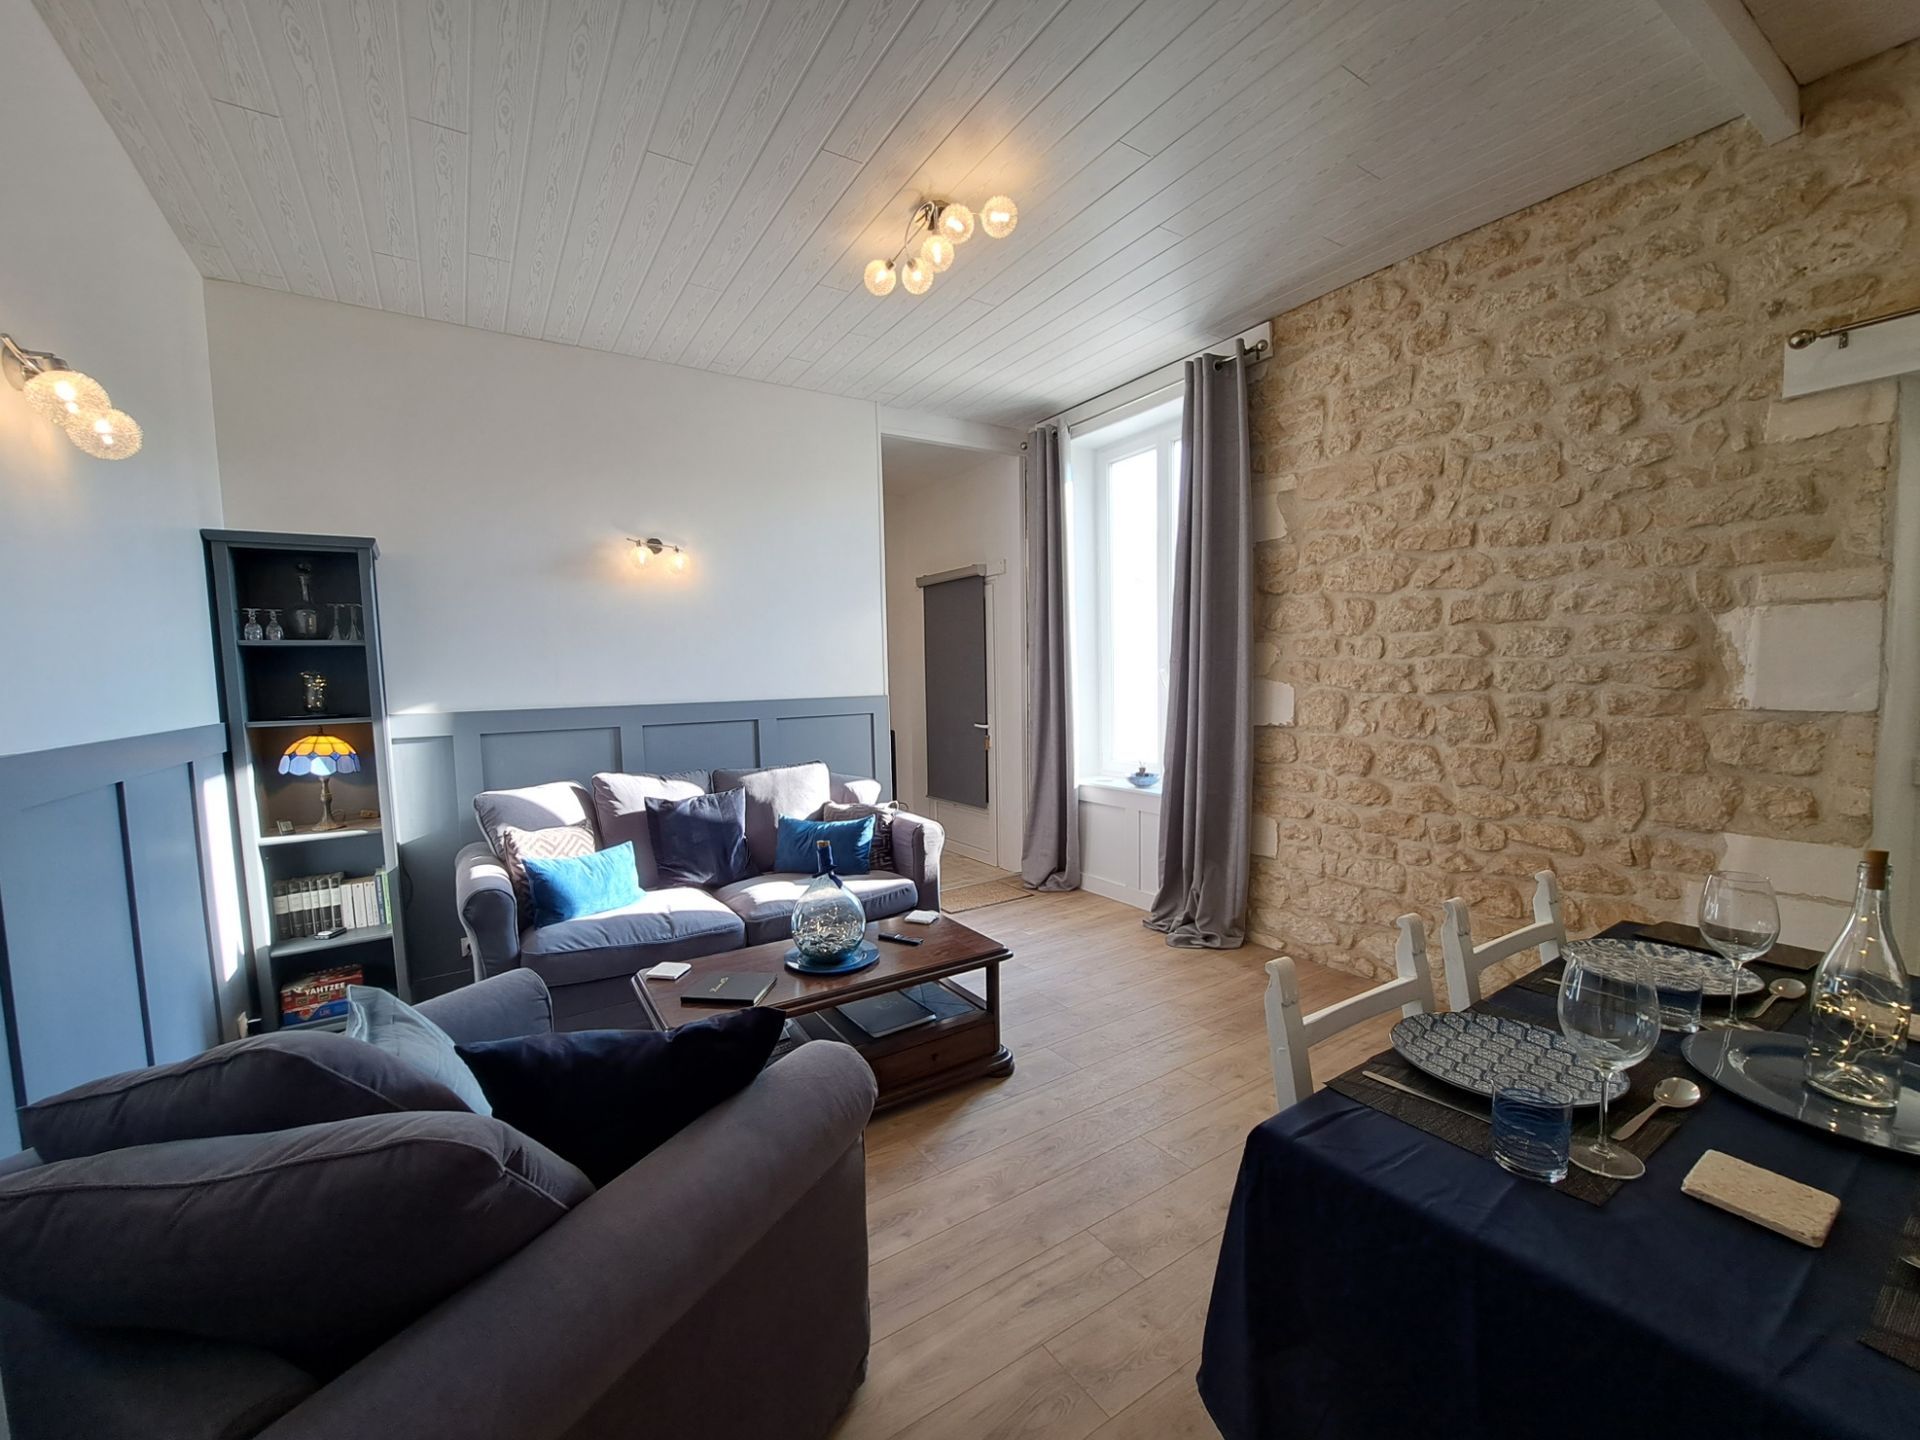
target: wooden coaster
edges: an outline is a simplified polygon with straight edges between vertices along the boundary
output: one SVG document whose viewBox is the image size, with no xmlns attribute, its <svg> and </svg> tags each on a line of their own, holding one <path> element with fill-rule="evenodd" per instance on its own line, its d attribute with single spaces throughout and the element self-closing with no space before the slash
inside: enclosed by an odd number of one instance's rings
<svg viewBox="0 0 1920 1440">
<path fill-rule="evenodd" d="M 1837 1197 L 1723 1153 L 1711 1150 L 1704 1153 L 1682 1182 L 1682 1192 L 1755 1223 L 1806 1246 L 1817 1248 L 1824 1244 L 1841 1206 Z"/>
</svg>

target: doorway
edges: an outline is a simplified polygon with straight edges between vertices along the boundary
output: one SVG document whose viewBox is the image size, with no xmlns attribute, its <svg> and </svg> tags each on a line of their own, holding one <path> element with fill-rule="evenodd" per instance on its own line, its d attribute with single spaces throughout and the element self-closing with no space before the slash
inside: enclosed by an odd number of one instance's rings
<svg viewBox="0 0 1920 1440">
<path fill-rule="evenodd" d="M 1018 456 L 885 435 L 882 444 L 889 704 L 894 744 L 896 796 L 904 806 L 942 823 L 950 853 L 1002 871 L 1018 869 L 1021 833 L 1020 773 L 1024 704 L 1020 485 Z"/>
</svg>

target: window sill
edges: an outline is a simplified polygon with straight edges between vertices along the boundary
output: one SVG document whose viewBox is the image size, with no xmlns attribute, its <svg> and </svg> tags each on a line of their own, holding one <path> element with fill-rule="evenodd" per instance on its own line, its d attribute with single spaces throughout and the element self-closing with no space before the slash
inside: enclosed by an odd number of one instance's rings
<svg viewBox="0 0 1920 1440">
<path fill-rule="evenodd" d="M 1077 785 L 1078 797 L 1081 802 L 1117 808 L 1125 808 L 1158 813 L 1161 803 L 1161 793 L 1159 783 L 1148 789 L 1139 788 L 1122 779 L 1101 777 L 1082 778 Z"/>
</svg>

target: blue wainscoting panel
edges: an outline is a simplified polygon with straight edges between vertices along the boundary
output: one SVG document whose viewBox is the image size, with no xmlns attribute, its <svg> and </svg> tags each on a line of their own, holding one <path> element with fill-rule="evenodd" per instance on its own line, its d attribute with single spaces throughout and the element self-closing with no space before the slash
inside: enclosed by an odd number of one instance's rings
<svg viewBox="0 0 1920 1440">
<path fill-rule="evenodd" d="M 477 836 L 470 797 L 461 795 L 455 779 L 454 743 L 451 734 L 396 738 L 391 745 L 394 769 L 392 792 L 398 823 L 399 853 L 409 892 L 404 914 L 410 977 L 416 999 L 427 998 L 472 979 L 471 964 L 460 954 L 461 935 L 452 894 L 452 867 L 457 850 Z"/>
<path fill-rule="evenodd" d="M 153 1062 L 162 1064 L 189 1057 L 221 1041 L 217 1004 L 207 942 L 208 911 L 203 885 L 191 766 L 177 766 L 126 780 L 122 785 L 128 861 L 131 872 Z"/>
<path fill-rule="evenodd" d="M 209 815 L 195 775 L 223 764 L 224 727 L 210 726 L 0 758 L 0 1000 L 4 1006 L 6 1100 L 0 1146 L 18 1149 L 16 1107 L 104 1075 L 189 1055 L 221 1039 L 246 1002 L 244 992 L 222 998 L 215 984 L 214 914 L 206 886 L 221 870 L 202 854 L 202 840 L 229 817 Z"/>
<path fill-rule="evenodd" d="M 635 770 L 663 774 L 726 768 L 753 768 L 760 762 L 758 726 L 755 720 L 744 718 L 733 720 L 658 722 L 640 725 L 641 751 Z"/>
<path fill-rule="evenodd" d="M 11 999 L 24 1104 L 104 1075 L 149 1063 L 143 999 L 117 791 L 109 786 L 49 801 L 16 815 L 0 837 L 0 896 L 4 896 Z"/>
<path fill-rule="evenodd" d="M 485 789 L 514 788 L 558 780 L 574 780 L 586 785 L 594 773 L 621 769 L 620 729 L 616 726 L 541 729 L 537 730 L 507 730 L 480 734 L 481 776 Z"/>
<path fill-rule="evenodd" d="M 773 764 L 799 763 L 811 760 L 822 760 L 836 773 L 858 776 L 878 775 L 875 717 L 869 712 L 810 716 L 786 716 L 776 719 L 765 762 Z"/>
</svg>

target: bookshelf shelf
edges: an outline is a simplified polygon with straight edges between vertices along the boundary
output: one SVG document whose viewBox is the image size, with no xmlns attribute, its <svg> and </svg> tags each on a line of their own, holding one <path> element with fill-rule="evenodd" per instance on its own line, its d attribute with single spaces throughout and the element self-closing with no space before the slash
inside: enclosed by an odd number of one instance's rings
<svg viewBox="0 0 1920 1440">
<path fill-rule="evenodd" d="M 245 912 L 256 1028 L 279 1029 L 285 988 L 310 979 L 338 988 L 342 966 L 361 973 L 354 978 L 410 996 L 397 844 L 375 574 L 377 545 L 361 537 L 208 530 L 203 533 L 231 772 L 234 815 L 245 882 Z M 359 765 L 332 775 L 280 773 L 286 748 L 314 733 L 334 733 L 352 749 Z M 280 610 L 290 637 L 275 641 L 240 638 L 245 608 Z M 359 605 L 364 639 L 349 642 L 317 636 L 339 605 Z M 324 814 L 337 818 L 339 828 L 314 829 Z M 285 1023 L 318 1030 L 336 1026 L 292 1019 Z M 319 934 L 333 923 L 351 926 L 336 936 Z M 308 704 L 344 713 L 306 714 Z M 296 823 L 292 833 L 277 833 L 286 820 Z M 318 1004 L 308 986 L 303 1005 Z"/>
<path fill-rule="evenodd" d="M 274 942 L 270 947 L 273 959 L 280 960 L 377 941 L 390 939 L 393 933 L 391 925 L 381 925 L 370 927 L 351 928 L 336 936 L 314 936 Z"/>
</svg>

